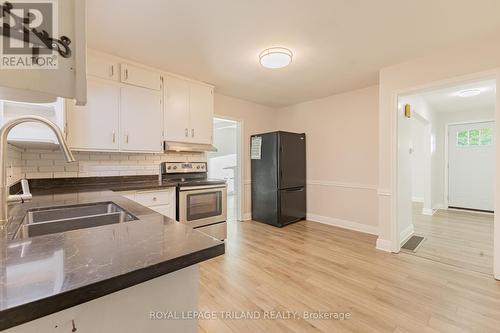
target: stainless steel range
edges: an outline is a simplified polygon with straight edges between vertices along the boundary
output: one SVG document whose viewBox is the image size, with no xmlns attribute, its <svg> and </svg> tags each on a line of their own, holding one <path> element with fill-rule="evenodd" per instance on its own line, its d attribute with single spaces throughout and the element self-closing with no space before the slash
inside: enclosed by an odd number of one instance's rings
<svg viewBox="0 0 500 333">
<path fill-rule="evenodd" d="M 177 221 L 187 224 L 195 228 L 220 240 L 225 240 L 227 233 L 226 221 L 227 213 L 227 186 L 225 180 L 213 179 L 207 178 L 207 163 L 162 162 L 160 166 L 160 176 L 164 182 L 173 182 L 177 183 L 176 194 L 176 217 Z"/>
</svg>

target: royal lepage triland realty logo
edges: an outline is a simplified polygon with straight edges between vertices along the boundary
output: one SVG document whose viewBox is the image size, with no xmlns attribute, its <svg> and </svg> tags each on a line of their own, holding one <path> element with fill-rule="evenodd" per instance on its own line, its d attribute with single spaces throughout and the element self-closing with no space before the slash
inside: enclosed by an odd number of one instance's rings
<svg viewBox="0 0 500 333">
<path fill-rule="evenodd" d="M 1 58 L 0 65 L 0 69 L 57 69 L 59 57 L 67 58 L 71 56 L 70 44 L 71 40 L 64 36 L 58 37 L 58 5 L 57 0 L 31 1 L 13 0 L 15 1 L 0 1 L 0 31 L 2 36 L 2 40 L 0 44 L 0 54 Z"/>
</svg>

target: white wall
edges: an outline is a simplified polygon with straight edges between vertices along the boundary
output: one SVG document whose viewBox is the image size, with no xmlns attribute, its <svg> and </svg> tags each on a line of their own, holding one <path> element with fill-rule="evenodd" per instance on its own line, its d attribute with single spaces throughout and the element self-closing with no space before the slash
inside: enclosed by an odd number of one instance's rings
<svg viewBox="0 0 500 333">
<path fill-rule="evenodd" d="M 487 74 L 497 79 L 497 89 L 500 76 L 500 43 L 496 40 L 489 39 L 466 43 L 417 59 L 393 66 L 385 68 L 380 71 L 379 132 L 379 192 L 378 208 L 379 233 L 378 248 L 393 251 L 398 249 L 397 244 L 398 231 L 394 213 L 396 208 L 396 195 L 397 172 L 396 165 L 397 161 L 396 118 L 396 99 L 398 94 L 414 91 L 426 87 L 449 84 L 458 78 L 474 80 L 480 79 Z M 500 278 L 500 227 L 495 227 L 496 246 L 495 250 L 496 256 L 495 276 Z M 497 145 L 497 163 L 500 158 L 500 145 Z M 497 188 L 500 189 L 500 177 L 496 177 Z M 497 105 L 500 105 L 500 97 L 497 93 Z M 499 198 L 496 198 L 497 208 L 500 207 Z M 497 134 L 500 128 L 497 121 Z"/>
<path fill-rule="evenodd" d="M 308 219 L 339 225 L 366 232 L 377 233 L 377 198 L 376 194 L 377 174 L 377 128 L 376 124 L 378 115 L 378 85 L 367 88 L 323 98 L 280 109 L 278 113 L 278 123 L 281 130 L 296 132 L 305 132 L 307 136 L 307 163 Z"/>
<path fill-rule="evenodd" d="M 274 131 L 278 129 L 276 110 L 273 108 L 235 98 L 215 93 L 215 115 L 235 120 L 241 121 L 243 128 L 243 176 L 244 188 L 242 192 L 243 196 L 242 200 L 243 204 L 243 219 L 251 219 L 251 188 L 250 149 L 250 136 L 254 134 L 269 132 Z"/>
<path fill-rule="evenodd" d="M 423 180 L 425 179 L 426 175 L 425 170 L 427 166 L 425 162 L 426 158 L 425 135 L 425 123 L 417 119 L 412 122 L 411 135 L 411 146 L 412 152 L 411 156 L 412 178 L 412 201 L 417 202 L 423 202 L 424 200 L 426 185 Z"/>
</svg>

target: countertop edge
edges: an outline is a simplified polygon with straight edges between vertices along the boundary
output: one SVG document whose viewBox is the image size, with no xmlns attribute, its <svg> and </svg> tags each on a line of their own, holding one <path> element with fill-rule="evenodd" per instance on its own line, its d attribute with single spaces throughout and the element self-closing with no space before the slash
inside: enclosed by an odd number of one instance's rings
<svg viewBox="0 0 500 333">
<path fill-rule="evenodd" d="M 188 254 L 169 260 L 104 280 L 77 288 L 66 292 L 14 307 L 10 309 L 2 311 L 2 317 L 0 320 L 0 331 L 20 325 L 69 308 L 98 298 L 133 286 L 164 275 L 219 256 L 225 254 L 225 242 L 217 245 Z"/>
</svg>

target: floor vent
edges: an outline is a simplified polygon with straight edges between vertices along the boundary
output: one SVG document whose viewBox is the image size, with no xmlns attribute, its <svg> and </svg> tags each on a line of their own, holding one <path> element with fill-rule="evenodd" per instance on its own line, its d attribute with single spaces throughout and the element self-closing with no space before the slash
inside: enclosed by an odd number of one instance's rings
<svg viewBox="0 0 500 333">
<path fill-rule="evenodd" d="M 413 252 L 417 252 L 418 249 L 422 244 L 425 238 L 421 236 L 412 236 L 407 240 L 401 248 L 404 250 Z"/>
</svg>

